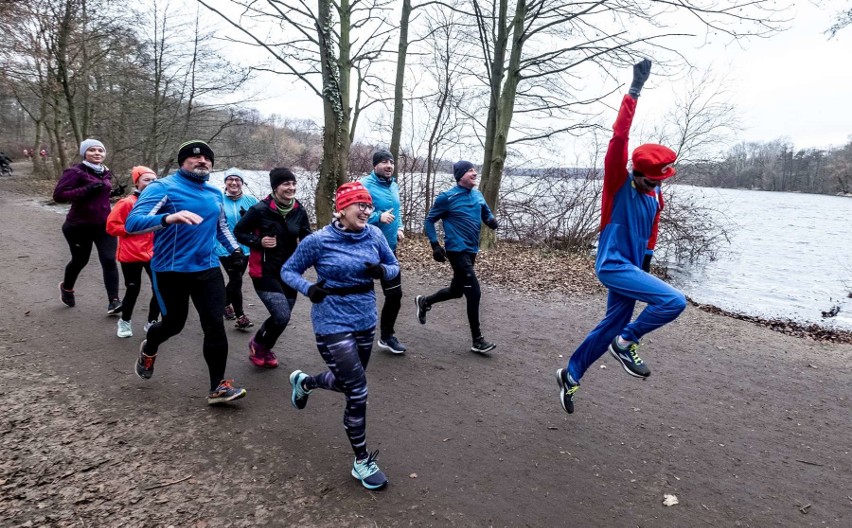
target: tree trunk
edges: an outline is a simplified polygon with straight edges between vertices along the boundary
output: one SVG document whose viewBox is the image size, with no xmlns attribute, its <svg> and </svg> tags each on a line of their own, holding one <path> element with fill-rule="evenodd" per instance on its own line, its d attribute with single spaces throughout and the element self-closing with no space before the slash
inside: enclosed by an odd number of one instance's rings
<svg viewBox="0 0 852 528">
<path fill-rule="evenodd" d="M 398 51 L 396 77 L 394 92 L 394 110 L 390 151 L 395 161 L 398 159 L 401 140 L 404 103 L 403 94 L 406 60 L 408 44 L 408 34 L 409 22 L 412 9 L 411 4 L 411 0 L 403 0 L 402 10 L 399 29 L 400 33 Z M 395 164 L 395 175 L 398 169 Z"/>
</svg>

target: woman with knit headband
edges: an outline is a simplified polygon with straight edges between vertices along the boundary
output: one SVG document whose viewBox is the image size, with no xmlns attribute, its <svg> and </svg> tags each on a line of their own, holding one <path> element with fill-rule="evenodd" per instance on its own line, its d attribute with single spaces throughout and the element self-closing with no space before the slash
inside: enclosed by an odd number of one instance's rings
<svg viewBox="0 0 852 528">
<path fill-rule="evenodd" d="M 372 198 L 360 182 L 351 182 L 340 186 L 336 193 L 336 219 L 329 225 L 303 240 L 281 271 L 283 281 L 309 298 L 313 304 L 312 321 L 318 348 L 329 370 L 312 377 L 296 369 L 290 376 L 292 388 L 291 404 L 298 409 L 304 409 L 312 390 L 320 388 L 345 394 L 344 426 L 355 455 L 351 474 L 370 490 L 386 487 L 387 479 L 375 462 L 378 451 L 369 454 L 366 445 L 366 411 L 368 390 L 365 372 L 371 353 L 377 320 L 374 280 L 392 280 L 399 272 L 399 264 L 381 231 L 367 222 L 374 209 Z M 318 279 L 314 285 L 301 276 L 310 266 L 315 268 Z"/>
<path fill-rule="evenodd" d="M 107 218 L 111 210 L 109 197 L 123 193 L 124 186 L 113 187 L 113 174 L 103 163 L 107 154 L 103 143 L 95 139 L 86 139 L 80 145 L 79 151 L 82 161 L 64 171 L 54 190 L 53 197 L 57 203 L 72 203 L 62 230 L 70 248 L 71 260 L 66 266 L 63 279 L 59 284 L 61 302 L 69 307 L 74 307 L 76 303 L 74 290 L 78 276 L 89 261 L 93 245 L 97 248 L 98 256 L 103 272 L 103 280 L 108 300 L 107 315 L 120 315 L 122 303 L 118 298 L 119 278 L 116 257 L 117 240 L 106 232 Z"/>
</svg>

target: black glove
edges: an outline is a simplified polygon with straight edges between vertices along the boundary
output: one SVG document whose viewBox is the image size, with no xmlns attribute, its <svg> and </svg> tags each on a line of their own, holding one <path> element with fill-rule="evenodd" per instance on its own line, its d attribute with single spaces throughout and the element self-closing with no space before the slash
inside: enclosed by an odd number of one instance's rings
<svg viewBox="0 0 852 528">
<path fill-rule="evenodd" d="M 628 93 L 633 96 L 638 98 L 644 83 L 649 79 L 652 62 L 648 59 L 644 59 L 633 66 L 633 80 Z"/>
<path fill-rule="evenodd" d="M 493 230 L 497 230 L 499 226 L 498 221 L 493 217 L 492 217 L 485 221 L 485 225 L 489 227 L 489 228 Z"/>
<path fill-rule="evenodd" d="M 120 184 L 116 187 L 114 187 L 110 194 L 110 198 L 111 197 L 121 196 L 125 194 L 126 184 Z"/>
<path fill-rule="evenodd" d="M 365 262 L 366 274 L 370 277 L 376 280 L 381 280 L 384 276 L 384 269 L 381 263 L 373 263 Z"/>
<path fill-rule="evenodd" d="M 235 271 L 240 270 L 246 265 L 246 257 L 241 248 L 238 248 L 232 252 L 229 256 L 224 259 L 224 263 L 226 271 L 231 272 Z"/>
<path fill-rule="evenodd" d="M 94 194 L 102 189 L 105 185 L 101 182 L 96 182 L 98 183 L 90 183 L 83 188 L 87 190 L 87 194 Z"/>
<path fill-rule="evenodd" d="M 246 214 L 246 210 L 241 205 L 239 212 L 240 217 L 242 217 Z"/>
<path fill-rule="evenodd" d="M 648 253 L 644 256 L 642 267 L 641 269 L 646 272 L 650 272 L 650 267 L 652 258 L 652 254 Z"/>
<path fill-rule="evenodd" d="M 324 278 L 313 285 L 309 287 L 307 295 L 312 303 L 316 304 L 322 302 L 330 292 L 324 288 L 325 282 Z"/>
<path fill-rule="evenodd" d="M 431 242 L 433 257 L 434 260 L 441 263 L 446 261 L 446 253 L 443 247 L 437 242 Z"/>
</svg>

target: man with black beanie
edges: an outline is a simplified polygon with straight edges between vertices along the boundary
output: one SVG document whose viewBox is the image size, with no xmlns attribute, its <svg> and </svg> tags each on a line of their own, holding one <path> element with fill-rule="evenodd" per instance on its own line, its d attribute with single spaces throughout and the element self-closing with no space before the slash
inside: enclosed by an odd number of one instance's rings
<svg viewBox="0 0 852 528">
<path fill-rule="evenodd" d="M 473 344 L 470 351 L 483 354 L 495 349 L 496 345 L 485 340 L 480 330 L 479 311 L 481 292 L 474 270 L 475 259 L 479 249 L 481 223 L 496 231 L 498 223 L 481 193 L 476 188 L 477 170 L 471 162 L 462 160 L 453 165 L 453 172 L 457 185 L 453 188 L 443 192 L 437 197 L 424 222 L 424 230 L 433 249 L 433 258 L 438 262 L 449 261 L 453 270 L 453 277 L 449 287 L 442 289 L 430 296 L 418 295 L 415 299 L 418 321 L 424 325 L 426 321 L 426 314 L 434 304 L 465 296 L 467 301 L 467 312 Z M 441 220 L 443 224 L 446 251 L 439 243 L 434 223 Z"/>
<path fill-rule="evenodd" d="M 203 355 L 208 367 L 210 384 L 207 402 L 212 405 L 228 402 L 246 396 L 245 389 L 234 386 L 232 380 L 225 379 L 228 343 L 224 327 L 225 285 L 215 251 L 217 240 L 228 250 L 235 265 L 246 258 L 226 222 L 222 191 L 207 183 L 214 159 L 213 151 L 204 141 L 194 140 L 181 145 L 178 152 L 179 170 L 165 178 L 154 181 L 143 191 L 127 218 L 125 227 L 128 234 L 154 232 L 154 253 L 151 263 L 155 293 L 160 304 L 163 319 L 149 328 L 146 340 L 140 344 L 140 354 L 135 366 L 136 375 L 146 380 L 152 377 L 159 346 L 182 330 L 187 319 L 190 299 L 197 310 L 204 336 Z"/>
<path fill-rule="evenodd" d="M 387 149 L 379 149 L 372 156 L 373 171 L 367 176 L 361 182 L 371 195 L 375 209 L 369 218 L 368 222 L 378 227 L 384 235 L 391 250 L 396 254 L 397 242 L 404 237 L 401 219 L 399 186 L 394 175 L 394 160 L 392 155 Z M 394 328 L 401 306 L 402 293 L 401 273 L 389 280 L 380 280 L 385 299 L 381 314 L 378 346 L 395 354 L 404 354 L 407 349 L 396 337 Z"/>
</svg>

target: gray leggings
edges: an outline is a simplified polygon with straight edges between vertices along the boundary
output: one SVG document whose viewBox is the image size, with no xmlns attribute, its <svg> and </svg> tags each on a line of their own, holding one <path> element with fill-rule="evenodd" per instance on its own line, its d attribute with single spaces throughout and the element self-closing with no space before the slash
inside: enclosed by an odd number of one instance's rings
<svg viewBox="0 0 852 528">
<path fill-rule="evenodd" d="M 255 336 L 255 340 L 263 346 L 270 349 L 274 346 L 278 339 L 286 328 L 289 322 L 292 310 L 296 301 L 296 292 L 282 285 L 281 289 L 277 291 L 266 289 L 262 290 L 256 289 L 257 295 L 270 313 L 270 317 L 265 320 L 258 331 Z"/>
</svg>

